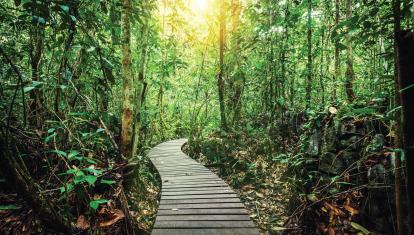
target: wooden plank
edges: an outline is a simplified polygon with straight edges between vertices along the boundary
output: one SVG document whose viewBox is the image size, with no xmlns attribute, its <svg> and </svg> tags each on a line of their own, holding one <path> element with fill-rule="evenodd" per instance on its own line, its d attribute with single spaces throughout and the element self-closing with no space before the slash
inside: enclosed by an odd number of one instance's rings
<svg viewBox="0 0 414 235">
<path fill-rule="evenodd" d="M 161 215 L 157 217 L 157 221 L 246 221 L 250 220 L 249 216 L 245 215 Z"/>
<path fill-rule="evenodd" d="M 199 190 L 181 191 L 162 191 L 162 195 L 168 196 L 181 195 L 198 195 L 217 194 L 224 194 L 235 193 L 232 190 L 224 188 L 225 189 L 207 190 Z"/>
<path fill-rule="evenodd" d="M 205 198 L 230 198 L 239 197 L 235 194 L 210 194 L 208 195 L 185 195 L 167 196 L 161 195 L 161 200 L 166 199 L 188 199 Z"/>
<path fill-rule="evenodd" d="M 219 228 L 211 229 L 213 228 L 203 229 L 163 229 L 155 228 L 152 232 L 151 234 L 154 235 L 259 235 L 259 233 L 258 229 L 254 228 Z"/>
<path fill-rule="evenodd" d="M 193 199 L 189 200 L 187 199 L 163 200 L 159 203 L 161 203 L 161 205 L 168 204 L 183 204 L 190 203 L 188 204 L 197 203 L 218 203 L 225 202 L 223 203 L 230 202 L 240 202 L 239 198 L 207 198 L 205 199 Z"/>
<path fill-rule="evenodd" d="M 210 183 L 195 183 L 179 185 L 174 184 L 164 185 L 163 184 L 162 189 L 170 189 L 187 188 L 201 188 L 218 187 L 228 187 L 228 185 L 223 182 L 214 182 Z"/>
<path fill-rule="evenodd" d="M 171 175 L 172 176 L 186 176 L 203 175 L 210 175 L 214 176 L 212 173 L 206 170 L 200 169 L 195 169 L 191 170 L 184 170 L 170 171 L 160 170 L 159 173 L 164 175 L 167 176 Z"/>
<path fill-rule="evenodd" d="M 247 214 L 247 211 L 243 208 L 235 208 L 227 209 L 220 208 L 222 209 L 213 208 L 209 208 L 211 209 L 188 209 L 168 210 L 158 210 L 157 215 L 197 215 L 199 214 L 204 215 L 223 214 L 221 215 L 232 214 Z"/>
<path fill-rule="evenodd" d="M 211 179 L 222 180 L 217 176 L 213 175 L 199 176 L 193 176 L 189 175 L 191 176 L 175 176 L 163 177 L 163 180 L 185 180 L 189 181 L 193 180 L 194 181 L 202 179 Z"/>
<path fill-rule="evenodd" d="M 157 228 L 250 228 L 255 227 L 253 223 L 250 221 L 156 221 L 155 226 Z"/>
<path fill-rule="evenodd" d="M 163 182 L 163 187 L 174 186 L 181 185 L 179 186 L 192 185 L 210 184 L 218 183 L 216 184 L 221 184 L 225 183 L 221 180 L 211 180 L 193 181 L 174 181 L 166 180 L 164 181 Z"/>
<path fill-rule="evenodd" d="M 151 149 L 148 155 L 161 177 L 162 183 L 161 199 L 156 221 L 152 234 L 165 235 L 201 235 L 206 234 L 231 235 L 243 234 L 250 235 L 258 235 L 259 233 L 250 219 L 239 198 L 227 184 L 215 174 L 205 167 L 189 157 L 181 151 L 181 146 L 186 142 L 185 138 L 162 143 Z"/>
<path fill-rule="evenodd" d="M 214 190 L 229 189 L 230 191 L 230 188 L 225 185 L 221 185 L 217 186 L 218 185 L 214 185 L 210 187 L 203 187 L 197 186 L 199 187 L 185 188 L 181 187 L 177 188 L 162 188 L 162 192 L 171 192 L 188 191 L 197 191 Z"/>
<path fill-rule="evenodd" d="M 206 208 L 204 209 L 215 208 L 244 208 L 244 206 L 239 202 L 235 202 L 237 203 L 212 203 L 192 204 L 161 204 L 159 208 L 160 209 L 199 209 Z"/>
</svg>

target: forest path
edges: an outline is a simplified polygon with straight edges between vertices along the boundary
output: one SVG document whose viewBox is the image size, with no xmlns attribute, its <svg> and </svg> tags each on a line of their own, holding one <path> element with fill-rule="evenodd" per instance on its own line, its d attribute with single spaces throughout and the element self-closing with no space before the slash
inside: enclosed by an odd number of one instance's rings
<svg viewBox="0 0 414 235">
<path fill-rule="evenodd" d="M 178 139 L 160 144 L 153 148 L 148 155 L 160 174 L 162 182 L 161 200 L 152 234 L 157 235 L 202 235 L 206 234 L 229 235 L 235 235 L 239 234 L 248 235 L 258 235 L 259 231 L 250 219 L 243 205 L 235 192 L 221 179 L 208 169 L 191 158 L 181 151 L 181 147 L 188 140 L 184 139 Z"/>
</svg>

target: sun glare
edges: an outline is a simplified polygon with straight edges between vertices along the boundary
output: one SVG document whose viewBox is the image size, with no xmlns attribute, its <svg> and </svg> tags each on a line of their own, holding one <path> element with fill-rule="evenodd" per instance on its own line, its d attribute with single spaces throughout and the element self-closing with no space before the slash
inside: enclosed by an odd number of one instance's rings
<svg viewBox="0 0 414 235">
<path fill-rule="evenodd" d="M 207 0 L 192 0 L 194 1 L 196 6 L 198 9 L 199 10 L 205 10 L 207 7 Z"/>
<path fill-rule="evenodd" d="M 192 11 L 196 14 L 204 14 L 208 7 L 208 1 L 210 0 L 189 0 L 191 1 L 191 5 Z"/>
</svg>

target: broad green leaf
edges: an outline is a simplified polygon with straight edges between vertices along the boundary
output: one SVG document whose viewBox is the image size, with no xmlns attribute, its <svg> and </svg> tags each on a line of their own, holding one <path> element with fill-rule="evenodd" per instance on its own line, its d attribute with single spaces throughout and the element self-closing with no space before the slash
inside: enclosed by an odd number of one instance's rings
<svg viewBox="0 0 414 235">
<path fill-rule="evenodd" d="M 65 5 L 60 5 L 60 9 L 66 13 L 70 12 L 69 11 L 69 6 Z"/>
<path fill-rule="evenodd" d="M 72 191 L 74 187 L 75 186 L 71 183 L 67 183 L 66 186 L 66 188 L 62 186 L 60 189 L 60 191 L 61 193 L 68 192 Z"/>
<path fill-rule="evenodd" d="M 89 204 L 92 209 L 95 210 L 99 207 L 100 204 L 106 203 L 110 200 L 104 199 L 99 199 L 91 201 L 90 200 Z"/>
<path fill-rule="evenodd" d="M 26 93 L 34 89 L 35 89 L 35 87 L 29 86 L 28 87 L 24 87 L 23 89 L 24 93 Z"/>
<path fill-rule="evenodd" d="M 89 183 L 91 185 L 92 185 L 97 181 L 97 177 L 92 175 L 86 175 L 85 177 L 85 181 Z"/>
<path fill-rule="evenodd" d="M 70 16 L 71 20 L 74 22 L 78 21 L 77 20 L 75 16 L 71 15 Z"/>
</svg>

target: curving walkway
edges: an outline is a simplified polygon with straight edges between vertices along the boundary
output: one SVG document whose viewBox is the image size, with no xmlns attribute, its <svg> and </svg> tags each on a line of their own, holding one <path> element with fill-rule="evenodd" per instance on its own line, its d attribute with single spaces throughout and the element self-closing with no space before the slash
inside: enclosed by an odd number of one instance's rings
<svg viewBox="0 0 414 235">
<path fill-rule="evenodd" d="M 202 235 L 206 234 L 229 235 L 258 235 L 259 231 L 250 219 L 243 205 L 240 201 L 236 193 L 220 178 L 205 167 L 186 155 L 181 150 L 182 145 L 188 140 L 185 139 L 178 139 L 160 144 L 153 148 L 148 155 L 160 174 L 162 183 L 161 199 L 152 235 Z"/>
</svg>

